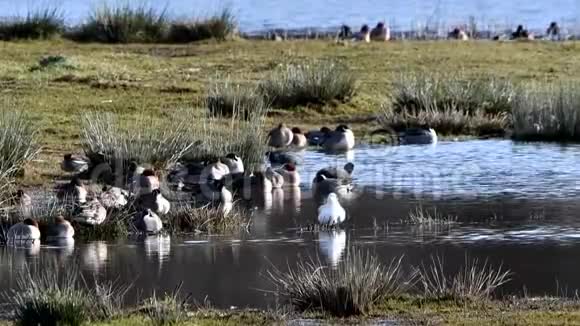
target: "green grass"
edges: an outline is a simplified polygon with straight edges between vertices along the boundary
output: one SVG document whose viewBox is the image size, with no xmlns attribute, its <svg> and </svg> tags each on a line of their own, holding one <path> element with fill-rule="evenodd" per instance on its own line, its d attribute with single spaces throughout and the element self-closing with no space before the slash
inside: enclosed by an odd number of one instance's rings
<svg viewBox="0 0 580 326">
<path fill-rule="evenodd" d="M 25 17 L 18 17 L 11 19 L 0 21 L 0 40 L 6 41 L 17 40 L 47 39 L 55 37 L 63 32 L 65 27 L 62 13 L 60 9 L 55 7 L 47 7 L 29 11 Z"/>
<path fill-rule="evenodd" d="M 324 41 L 304 41 L 276 42 L 243 40 L 217 43 L 200 43 L 193 45 L 163 45 L 157 44 L 133 45 L 83 44 L 59 40 L 52 41 L 14 42 L 0 48 L 0 88 L 8 104 L 26 114 L 38 129 L 39 142 L 43 149 L 37 160 L 28 165 L 22 182 L 31 185 L 47 185 L 48 181 L 61 176 L 58 164 L 65 152 L 83 152 L 82 125 L 79 121 L 82 113 L 97 111 L 113 112 L 123 124 L 146 116 L 164 123 L 182 108 L 193 109 L 198 118 L 206 114 L 205 98 L 216 76 L 227 76 L 233 85 L 257 86 L 277 70 L 279 64 L 323 60 L 345 63 L 357 76 L 357 92 L 349 102 L 332 101 L 315 109 L 300 106 L 295 110 L 273 110 L 258 126 L 247 131 L 262 129 L 266 132 L 281 121 L 309 130 L 346 121 L 358 136 L 380 127 L 373 117 L 380 114 L 384 103 L 389 103 L 399 77 L 412 71 L 434 74 L 455 70 L 467 79 L 485 76 L 501 80 L 512 79 L 515 85 L 537 80 L 556 81 L 575 81 L 580 74 L 580 43 L 526 42 L 505 43 L 485 42 L 422 42 L 416 41 L 363 44 L 340 46 Z M 47 69 L 31 72 L 29 68 L 45 55 L 60 55 L 75 63 L 75 69 Z M 228 127 L 232 125 L 230 120 L 216 119 L 211 124 Z M 226 133 L 236 139 L 238 131 L 226 129 Z M 208 127 L 197 132 L 218 133 Z M 245 148 L 240 141 L 236 148 Z"/>
</svg>

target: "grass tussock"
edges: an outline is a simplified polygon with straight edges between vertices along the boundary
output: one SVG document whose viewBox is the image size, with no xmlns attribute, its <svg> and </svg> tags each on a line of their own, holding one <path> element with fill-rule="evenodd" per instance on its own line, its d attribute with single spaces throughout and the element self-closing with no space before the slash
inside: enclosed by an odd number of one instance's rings
<svg viewBox="0 0 580 326">
<path fill-rule="evenodd" d="M 200 207 L 195 207 L 186 203 L 181 203 L 174 206 L 167 217 L 168 230 L 173 233 L 187 232 L 185 233 L 197 232 L 210 233 L 208 234 L 232 232 L 249 227 L 250 222 L 250 217 L 246 211 L 234 205 L 230 210 L 224 210 L 224 207 L 212 207 L 208 206 Z"/>
<path fill-rule="evenodd" d="M 409 128 L 427 125 L 436 130 L 437 134 L 448 135 L 465 135 L 488 136 L 500 136 L 505 134 L 510 125 L 510 119 L 508 113 L 487 114 L 480 110 L 470 113 L 466 111 L 450 108 L 443 110 L 430 109 L 416 112 L 400 111 L 395 111 L 388 105 L 384 105 L 379 116 L 379 122 L 383 128 L 397 132 L 401 132 Z"/>
<path fill-rule="evenodd" d="M 292 64 L 281 67 L 276 71 L 267 79 L 261 83 L 260 88 L 262 92 L 266 97 L 275 107 L 287 109 L 311 104 L 318 105 L 323 105 L 335 101 L 348 102 L 356 92 L 357 78 L 353 72 L 349 70 L 347 66 L 341 63 L 325 61 L 320 61 L 309 64 Z"/>
<path fill-rule="evenodd" d="M 143 310 L 152 323 L 157 326 L 176 325 L 187 319 L 187 299 L 181 299 L 179 292 L 180 286 L 176 290 L 171 293 L 165 293 L 161 296 L 158 296 L 156 292 L 154 291 L 151 297 L 146 300 L 143 304 Z"/>
<path fill-rule="evenodd" d="M 87 156 L 95 166 L 102 163 L 108 163 L 116 172 L 118 169 L 127 170 L 132 160 L 141 164 L 148 163 L 160 169 L 178 161 L 194 144 L 188 132 L 190 121 L 185 117 L 177 117 L 172 119 L 170 128 L 166 122 L 145 117 L 140 117 L 127 123 L 122 123 L 119 118 L 111 113 L 89 112 L 82 115 L 81 119 L 82 125 L 83 147 Z"/>
<path fill-rule="evenodd" d="M 268 107 L 263 97 L 257 90 L 235 84 L 228 80 L 221 82 L 215 82 L 209 89 L 205 101 L 206 106 L 209 111 L 210 115 L 217 117 L 235 117 L 236 115 L 246 120 L 250 119 L 252 112 L 268 112 Z"/>
<path fill-rule="evenodd" d="M 267 272 L 268 278 L 276 287 L 277 293 L 287 300 L 297 311 L 321 311 L 336 316 L 344 317 L 368 313 L 374 304 L 389 297 L 397 296 L 403 293 L 409 285 L 409 280 L 404 278 L 401 264 L 402 258 L 392 260 L 389 265 L 383 265 L 374 254 L 354 251 L 348 254 L 343 262 L 335 269 L 323 265 L 320 260 L 300 261 L 296 268 L 284 272 L 276 268 Z"/>
<path fill-rule="evenodd" d="M 186 43 L 210 39 L 221 41 L 225 40 L 234 34 L 236 27 L 236 21 L 232 12 L 229 8 L 225 8 L 220 13 L 204 19 L 199 19 L 191 21 L 172 22 L 170 25 L 167 37 L 167 41 L 170 43 Z"/>
<path fill-rule="evenodd" d="M 17 18 L 0 21 L 0 40 L 7 41 L 18 40 L 49 39 L 63 32 L 65 27 L 62 13 L 60 9 L 55 7 L 47 7 L 33 11 L 29 11 L 25 17 L 17 17 Z"/>
<path fill-rule="evenodd" d="M 82 42 L 121 43 L 186 43 L 210 39 L 225 40 L 235 32 L 236 26 L 235 18 L 231 10 L 227 8 L 212 16 L 204 18 L 191 20 L 172 20 L 167 14 L 165 9 L 159 10 L 145 4 L 135 5 L 128 3 L 121 5 L 110 5 L 105 3 L 92 12 L 85 23 L 79 26 L 67 35 L 71 39 Z"/>
<path fill-rule="evenodd" d="M 436 299 L 455 300 L 459 301 L 464 300 L 472 300 L 485 299 L 489 298 L 498 287 L 510 281 L 511 272 L 504 270 L 501 266 L 494 268 L 488 264 L 487 260 L 482 263 L 477 259 L 470 260 L 466 258 L 465 265 L 460 268 L 455 274 L 450 274 L 445 269 L 444 262 L 441 257 L 431 257 L 431 261 L 428 266 L 422 265 L 417 269 L 418 281 L 425 297 Z"/>
<path fill-rule="evenodd" d="M 255 167 L 263 163 L 266 151 L 266 142 L 267 136 L 266 132 L 265 121 L 267 110 L 266 106 L 257 106 L 250 112 L 246 112 L 246 119 L 242 119 L 241 107 L 234 107 L 234 112 L 230 118 L 224 118 L 208 114 L 200 118 L 194 119 L 195 122 L 190 126 L 189 135 L 191 141 L 194 145 L 186 152 L 182 160 L 188 162 L 192 161 L 199 162 L 223 157 L 229 153 L 234 153 L 241 157 L 246 169 L 250 171 Z"/>
<path fill-rule="evenodd" d="M 121 5 L 114 6 L 104 3 L 90 14 L 87 21 L 70 34 L 69 37 L 77 41 L 86 42 L 119 43 L 128 43 L 137 42 L 141 43 L 150 42 L 157 42 L 163 39 L 167 29 L 168 19 L 164 10 L 157 10 L 144 4 L 134 6 L 128 3 Z"/>
<path fill-rule="evenodd" d="M 20 111 L 4 109 L 0 111 L 0 178 L 8 178 L 23 172 L 24 166 L 30 161 L 39 153 L 40 149 L 37 137 L 37 130 L 33 124 L 29 116 Z"/>
<path fill-rule="evenodd" d="M 464 112 L 469 115 L 479 113 L 495 115 L 502 113 L 510 112 L 512 102 L 514 94 L 514 88 L 511 82 L 489 77 L 483 77 L 475 79 L 468 79 L 461 75 L 417 74 L 403 74 L 394 85 L 391 106 L 395 113 L 405 112 L 415 114 L 422 112 L 443 112 L 447 111 L 456 112 Z"/>
<path fill-rule="evenodd" d="M 131 234 L 135 234 L 136 230 L 132 221 L 135 214 L 134 206 L 129 205 L 122 209 L 109 209 L 107 212 L 107 216 L 104 222 L 98 225 L 90 226 L 76 225 L 75 230 L 77 231 L 74 238 L 90 241 L 97 241 L 112 240 L 121 238 L 125 238 Z"/>
<path fill-rule="evenodd" d="M 403 223 L 414 225 L 430 226 L 433 225 L 451 225 L 457 223 L 457 216 L 445 215 L 438 213 L 436 209 L 430 211 L 420 206 L 417 207 L 409 213 L 408 218 Z"/>
<path fill-rule="evenodd" d="M 576 82 L 562 82 L 554 84 L 528 84 L 519 88 L 514 100 L 513 111 L 513 138 L 520 140 L 541 140 L 564 141 L 576 141 L 580 140 L 580 83 Z"/>
<path fill-rule="evenodd" d="M 82 325 L 91 321 L 109 320 L 119 314 L 123 299 L 129 287 L 110 284 L 103 285 L 99 284 L 90 287 L 77 268 L 72 265 L 62 269 L 54 263 L 37 269 L 28 267 L 18 275 L 16 286 L 13 290 L 3 291 L 3 298 L 11 304 L 14 309 L 15 318 L 20 325 Z"/>
</svg>

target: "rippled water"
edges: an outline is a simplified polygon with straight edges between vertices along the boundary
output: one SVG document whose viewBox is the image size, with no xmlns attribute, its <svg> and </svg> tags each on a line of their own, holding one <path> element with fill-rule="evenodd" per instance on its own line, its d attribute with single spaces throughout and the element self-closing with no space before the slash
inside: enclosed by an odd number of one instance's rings
<svg viewBox="0 0 580 326">
<path fill-rule="evenodd" d="M 433 254 L 443 257 L 449 273 L 465 263 L 466 256 L 486 260 L 495 267 L 501 264 L 513 272 L 513 281 L 501 289 L 503 293 L 523 293 L 523 286 L 532 295 L 553 294 L 565 287 L 571 293 L 580 286 L 580 263 L 575 257 L 580 250 L 579 196 L 577 186 L 580 179 L 580 146 L 562 146 L 550 144 L 520 144 L 498 140 L 441 143 L 436 146 L 376 147 L 360 147 L 349 158 L 345 155 L 332 156 L 312 151 L 304 153 L 302 192 L 273 192 L 271 200 L 259 201 L 253 213 L 251 229 L 227 236 L 196 235 L 176 237 L 164 236 L 126 239 L 109 242 L 77 243 L 69 247 L 42 246 L 28 250 L 7 248 L 0 248 L 0 288 L 5 289 L 14 286 L 16 277 L 27 262 L 45 263 L 54 259 L 68 266 L 76 263 L 86 275 L 94 275 L 100 279 L 135 283 L 135 288 L 147 293 L 154 289 L 170 291 L 183 281 L 183 291 L 199 301 L 206 297 L 219 307 L 274 307 L 278 301 L 266 291 L 273 289 L 263 274 L 273 266 L 284 269 L 307 257 L 319 257 L 330 265 L 339 264 L 350 246 L 374 251 L 384 262 L 404 254 L 406 264 L 417 264 L 428 261 Z M 343 230 L 331 232 L 310 232 L 305 227 L 315 221 L 318 204 L 309 194 L 309 183 L 314 172 L 323 166 L 331 164 L 343 165 L 348 160 L 354 161 L 357 189 L 354 196 L 342 199 L 349 218 Z M 456 225 L 408 225 L 402 222 L 418 205 L 427 211 L 456 217 Z M 409 176 L 401 178 L 395 176 L 376 180 L 380 173 Z M 138 298 L 135 290 L 131 297 Z"/>
<path fill-rule="evenodd" d="M 399 0 L 386 2 L 378 0 L 369 0 L 357 2 L 342 0 L 322 0 L 316 1 L 298 0 L 292 1 L 270 0 L 238 0 L 234 1 L 192 0 L 150 1 L 150 3 L 160 8 L 168 7 L 168 11 L 176 15 L 196 15 L 210 13 L 225 6 L 231 6 L 239 21 L 242 30 L 246 31 L 261 30 L 274 27 L 279 28 L 329 27 L 346 23 L 358 26 L 364 23 L 373 24 L 380 20 L 385 20 L 396 29 L 416 29 L 418 24 L 428 24 L 433 27 L 443 23 L 449 25 L 468 22 L 468 17 L 473 16 L 485 28 L 494 25 L 506 26 L 522 23 L 531 28 L 545 29 L 551 20 L 559 20 L 563 26 L 576 27 L 580 13 L 580 3 L 573 0 L 504 1 L 500 0 L 477 0 L 473 1 L 451 0 Z M 59 3 L 71 22 L 81 21 L 98 1 L 92 0 L 60 0 L 52 2 L 37 0 L 18 2 L 10 0 L 0 0 L 0 12 L 4 15 L 8 15 L 26 12 L 27 8 L 46 3 Z"/>
</svg>

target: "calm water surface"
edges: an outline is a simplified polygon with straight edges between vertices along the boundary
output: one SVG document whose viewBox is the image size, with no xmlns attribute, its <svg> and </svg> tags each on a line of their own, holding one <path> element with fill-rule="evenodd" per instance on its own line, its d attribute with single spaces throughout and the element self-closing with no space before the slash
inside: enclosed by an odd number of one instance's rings
<svg viewBox="0 0 580 326">
<path fill-rule="evenodd" d="M 33 249 L 0 248 L 0 289 L 13 287 L 18 274 L 27 263 L 43 264 L 55 260 L 66 266 L 78 265 L 84 273 L 101 279 L 135 283 L 135 288 L 147 294 L 154 290 L 170 290 L 183 281 L 183 291 L 199 301 L 207 298 L 218 307 L 275 307 L 277 299 L 264 291 L 273 289 L 263 274 L 273 266 L 284 269 L 295 264 L 299 260 L 317 256 L 330 265 L 340 264 L 349 246 L 374 251 L 384 262 L 404 254 L 406 265 L 427 262 L 434 254 L 442 256 L 450 273 L 463 264 L 466 257 L 486 259 L 493 265 L 501 264 L 513 272 L 513 281 L 500 290 L 505 294 L 522 292 L 524 285 L 530 295 L 556 294 L 557 287 L 572 292 L 580 287 L 580 261 L 577 256 L 580 252 L 579 186 L 580 178 L 580 146 L 563 146 L 548 144 L 518 144 L 507 141 L 471 141 L 454 143 L 441 143 L 436 146 L 378 147 L 361 147 L 349 155 L 332 156 L 312 151 L 304 152 L 303 183 L 301 191 L 274 192 L 271 197 L 257 200 L 251 229 L 227 236 L 201 236 L 133 238 L 110 242 L 77 243 L 69 247 L 43 245 Z M 311 232 L 301 228 L 315 222 L 318 203 L 309 193 L 310 181 L 316 170 L 326 165 L 341 165 L 350 160 L 354 161 L 357 188 L 354 194 L 341 199 L 350 217 L 344 230 L 329 232 Z M 401 223 L 418 205 L 426 210 L 457 217 L 457 224 L 448 226 L 414 226 Z M 138 296 L 135 290 L 130 297 L 135 300 Z"/>
<path fill-rule="evenodd" d="M 379 20 L 387 20 L 394 29 L 416 29 L 418 24 L 428 24 L 432 27 L 442 23 L 450 25 L 467 22 L 469 16 L 473 16 L 484 25 L 501 25 L 506 26 L 522 23 L 531 28 L 545 29 L 551 20 L 557 20 L 569 27 L 576 27 L 580 13 L 580 2 L 573 0 L 543 0 L 531 1 L 517 0 L 513 1 L 493 0 L 396 0 L 387 2 L 378 0 L 368 0 L 355 2 L 343 0 L 320 0 L 316 1 L 300 0 L 289 1 L 273 0 L 237 0 L 233 1 L 193 0 L 170 0 L 166 1 L 149 1 L 152 5 L 161 8 L 168 7 L 168 11 L 174 15 L 196 15 L 212 13 L 217 9 L 229 6 L 233 8 L 243 31 L 252 31 L 273 28 L 331 27 L 346 23 L 358 26 L 364 23 L 374 24 Z M 48 3 L 58 3 L 65 12 L 69 22 L 77 22 L 85 18 L 88 12 L 101 1 L 91 0 L 34 0 L 24 1 L 0 0 L 0 12 L 4 15 L 24 14 L 29 8 Z M 128 1 L 138 3 L 147 3 L 147 1 Z"/>
</svg>

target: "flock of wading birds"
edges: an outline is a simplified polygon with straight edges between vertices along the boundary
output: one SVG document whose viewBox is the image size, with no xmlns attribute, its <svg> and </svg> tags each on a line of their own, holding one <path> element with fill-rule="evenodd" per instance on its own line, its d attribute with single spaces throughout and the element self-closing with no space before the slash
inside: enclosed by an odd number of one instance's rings
<svg viewBox="0 0 580 326">
<path fill-rule="evenodd" d="M 342 25 L 338 34 L 338 40 L 345 41 L 350 40 L 362 42 L 381 41 L 388 41 L 392 39 L 390 29 L 382 22 L 378 22 L 376 26 L 372 29 L 365 23 L 358 32 L 353 32 L 350 26 L 346 25 Z M 545 35 L 536 35 L 527 30 L 523 25 L 518 25 L 516 29 L 507 33 L 500 34 L 493 37 L 494 40 L 514 40 L 523 39 L 534 40 L 539 38 L 542 39 L 546 39 L 555 41 L 563 39 L 559 25 L 555 22 L 551 22 L 546 31 Z M 453 39 L 466 41 L 476 36 L 471 34 L 465 28 L 457 27 L 448 32 L 448 38 Z M 275 39 L 282 40 L 278 35 Z"/>
<path fill-rule="evenodd" d="M 241 158 L 233 152 L 210 162 L 178 163 L 169 168 L 167 182 L 181 193 L 190 193 L 196 203 L 218 205 L 225 215 L 231 211 L 235 194 L 241 194 L 246 186 L 253 192 L 268 192 L 285 187 L 300 187 L 301 181 L 297 167 L 300 163 L 298 156 L 289 149 L 316 146 L 330 152 L 346 152 L 355 147 L 355 136 L 347 125 L 339 125 L 334 131 L 326 127 L 303 134 L 299 128 L 290 129 L 283 123 L 269 132 L 268 145 L 276 149 L 267 153 L 269 165 L 247 175 Z M 172 203 L 161 193 L 161 183 L 157 171 L 145 167 L 134 161 L 130 163 L 124 177 L 124 185 L 120 187 L 105 185 L 99 193 L 88 190 L 80 176 L 89 174 L 94 167 L 87 158 L 67 153 L 61 163 L 62 170 L 74 174 L 71 182 L 56 186 L 57 200 L 72 202 L 72 222 L 77 226 L 94 226 L 104 223 L 110 210 L 123 209 L 130 205 L 136 212 L 133 222 L 138 231 L 148 234 L 160 233 L 163 228 L 163 216 L 168 214 Z M 348 163 L 343 167 L 326 167 L 317 172 L 312 183 L 312 192 L 325 201 L 318 209 L 318 222 L 325 226 L 337 226 L 346 220 L 346 212 L 339 202 L 338 195 L 352 190 L 354 163 Z M 40 241 L 41 235 L 38 223 L 32 216 L 34 204 L 30 196 L 19 189 L 14 197 L 16 209 L 24 220 L 10 227 L 6 236 L 8 245 L 32 241 Z M 398 135 L 401 144 L 431 144 L 437 142 L 437 133 L 427 126 L 408 129 Z M 73 239 L 75 232 L 73 224 L 60 215 L 46 229 L 44 236 L 47 240 Z M 281 166 L 275 170 L 272 165 Z"/>
</svg>

